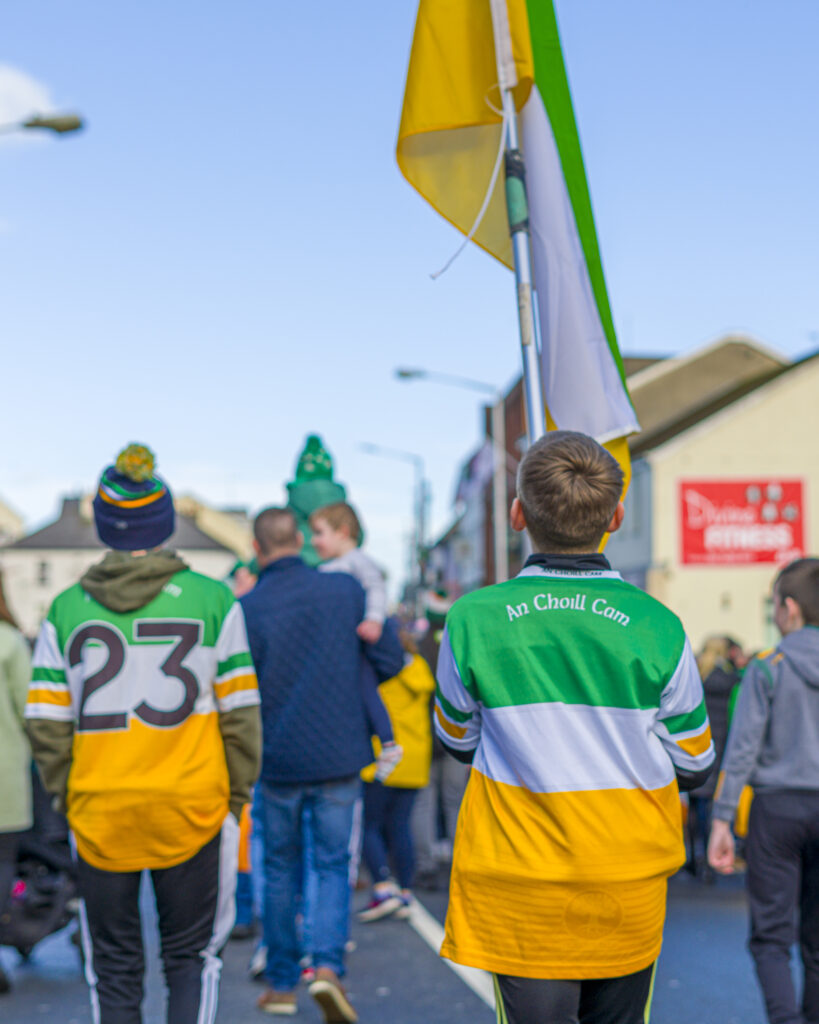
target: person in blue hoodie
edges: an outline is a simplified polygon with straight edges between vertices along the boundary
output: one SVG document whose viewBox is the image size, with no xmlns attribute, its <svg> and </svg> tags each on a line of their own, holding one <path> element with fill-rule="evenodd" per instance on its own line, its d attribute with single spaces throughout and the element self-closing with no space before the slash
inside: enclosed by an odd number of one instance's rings
<svg viewBox="0 0 819 1024">
<path fill-rule="evenodd" d="M 304 541 L 290 509 L 267 508 L 258 515 L 254 524 L 254 546 L 261 571 L 255 588 L 241 599 L 252 657 L 256 667 L 262 708 L 263 755 L 260 781 L 266 890 L 264 931 L 268 947 L 267 988 L 258 1001 L 259 1009 L 278 1016 L 296 1013 L 300 950 L 296 927 L 297 906 L 305 857 L 302 828 L 305 813 L 310 814 L 318 895 L 312 930 L 312 949 L 315 978 L 309 989 L 329 1021 L 356 1021 L 356 1014 L 340 982 L 344 972 L 344 945 L 348 936 L 350 844 L 356 806 L 361 794 L 360 770 L 372 761 L 371 729 L 368 716 L 375 709 L 365 690 L 400 673 L 405 657 L 396 631 L 388 623 L 376 644 L 362 644 L 356 629 L 364 617 L 365 593 L 360 583 L 347 573 L 321 573 L 305 564 L 300 555 Z"/>
<path fill-rule="evenodd" d="M 774 621 L 783 638 L 775 649 L 761 653 L 747 668 L 737 704 L 715 798 L 708 858 L 713 869 L 730 874 L 734 866 L 734 841 L 730 826 L 743 788 L 749 784 L 754 790 L 747 844 L 747 880 L 751 922 L 749 943 L 770 1024 L 819 1024 L 819 557 L 794 560 L 779 573 L 773 587 Z M 803 998 L 799 1006 L 790 967 L 790 949 L 798 939 L 804 972 Z"/>
</svg>

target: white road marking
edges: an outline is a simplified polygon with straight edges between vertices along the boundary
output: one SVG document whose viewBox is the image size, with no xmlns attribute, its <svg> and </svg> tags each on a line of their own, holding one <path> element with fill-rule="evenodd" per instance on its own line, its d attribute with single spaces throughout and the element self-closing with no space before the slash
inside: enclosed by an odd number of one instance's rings
<svg viewBox="0 0 819 1024">
<path fill-rule="evenodd" d="M 433 950 L 437 955 L 444 938 L 444 930 L 438 921 L 416 898 L 410 907 L 409 923 L 416 932 Z M 487 1006 L 494 1011 L 495 1007 L 494 987 L 491 975 L 482 970 L 458 964 L 448 960 L 443 960 Z"/>
</svg>

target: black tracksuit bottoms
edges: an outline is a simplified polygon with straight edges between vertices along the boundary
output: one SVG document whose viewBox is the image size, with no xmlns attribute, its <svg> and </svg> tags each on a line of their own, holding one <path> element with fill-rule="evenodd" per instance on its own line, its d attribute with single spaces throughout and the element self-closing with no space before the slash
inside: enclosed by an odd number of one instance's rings
<svg viewBox="0 0 819 1024">
<path fill-rule="evenodd" d="M 222 830 L 189 860 L 171 868 L 150 871 L 158 912 L 162 963 L 168 991 L 167 1021 L 177 1024 L 211 1024 L 215 1020 L 221 963 L 218 955 L 228 936 L 234 920 L 238 827 L 230 816 Z M 81 918 L 87 977 L 91 990 L 93 1024 L 141 1024 L 141 1005 L 143 994 L 144 956 L 139 898 L 141 872 L 110 872 L 96 868 L 78 858 L 79 885 L 85 908 Z"/>
<path fill-rule="evenodd" d="M 496 1011 L 498 1024 L 644 1024 L 649 1014 L 655 964 L 631 975 L 606 979 L 578 981 L 524 978 L 495 974 Z"/>
<path fill-rule="evenodd" d="M 748 873 L 747 878 L 751 923 L 749 946 L 764 999 L 770 1024 L 819 1024 L 819 791 L 811 790 L 758 791 L 752 803 L 747 844 Z M 804 971 L 804 983 L 801 1007 L 798 1002 L 790 968 L 791 947 L 798 938 Z"/>
</svg>

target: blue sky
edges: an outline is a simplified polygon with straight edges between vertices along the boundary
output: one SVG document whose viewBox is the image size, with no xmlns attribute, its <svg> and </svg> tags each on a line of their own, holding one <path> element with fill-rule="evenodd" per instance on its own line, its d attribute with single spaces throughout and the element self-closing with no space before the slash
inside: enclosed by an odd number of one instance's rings
<svg viewBox="0 0 819 1024">
<path fill-rule="evenodd" d="M 434 530 L 448 524 L 456 466 L 479 439 L 479 396 L 431 384 L 394 382 L 393 368 L 410 364 L 508 385 L 520 370 L 512 276 L 479 251 L 467 251 L 438 282 L 428 278 L 455 248 L 459 238 L 403 181 L 394 162 L 394 149 L 416 1 L 286 4 L 280 0 L 108 3 L 97 0 L 7 0 L 0 15 L 0 116 L 10 122 L 40 107 L 79 109 L 89 121 L 85 134 L 61 139 L 0 139 L 0 278 L 3 282 L 3 427 L 0 496 L 34 523 L 50 515 L 65 490 L 91 488 L 102 465 L 131 438 L 151 444 L 172 487 L 215 501 L 259 506 L 280 500 L 306 433 L 320 431 L 369 528 L 371 552 L 397 575 L 403 565 L 410 522 L 411 468 L 358 452 L 359 441 L 375 441 L 423 454 L 432 483 Z M 808 0 L 785 0 L 774 8 L 751 0 L 675 4 L 645 0 L 555 0 L 620 347 L 628 353 L 684 353 L 730 330 L 743 330 L 792 357 L 819 346 L 817 200 L 819 66 L 815 59 L 819 6 Z"/>
</svg>

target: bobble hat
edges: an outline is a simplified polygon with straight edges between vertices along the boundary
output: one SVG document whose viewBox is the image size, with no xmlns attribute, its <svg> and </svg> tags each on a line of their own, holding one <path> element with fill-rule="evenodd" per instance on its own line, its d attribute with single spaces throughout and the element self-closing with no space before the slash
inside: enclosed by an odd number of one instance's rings
<svg viewBox="0 0 819 1024">
<path fill-rule="evenodd" d="M 166 483 L 154 473 L 155 461 L 153 453 L 144 445 L 132 444 L 121 451 L 115 462 L 103 471 L 93 505 L 96 529 L 101 541 L 110 548 L 127 551 L 148 550 L 159 547 L 172 535 L 175 525 L 175 515 L 172 495 Z"/>
</svg>

